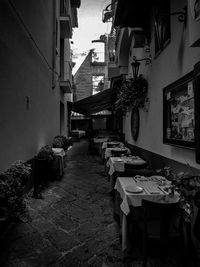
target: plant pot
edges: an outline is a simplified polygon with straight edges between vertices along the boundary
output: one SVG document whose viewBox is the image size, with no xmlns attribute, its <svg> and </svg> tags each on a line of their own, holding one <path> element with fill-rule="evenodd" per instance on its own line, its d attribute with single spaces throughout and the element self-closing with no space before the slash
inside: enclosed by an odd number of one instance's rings
<svg viewBox="0 0 200 267">
<path fill-rule="evenodd" d="M 37 195 L 38 191 L 40 186 L 43 186 L 50 181 L 52 181 L 55 176 L 55 172 L 53 168 L 53 161 L 49 161 L 45 159 L 41 159 L 36 157 L 34 159 L 33 169 L 34 189 L 34 195 Z"/>
</svg>

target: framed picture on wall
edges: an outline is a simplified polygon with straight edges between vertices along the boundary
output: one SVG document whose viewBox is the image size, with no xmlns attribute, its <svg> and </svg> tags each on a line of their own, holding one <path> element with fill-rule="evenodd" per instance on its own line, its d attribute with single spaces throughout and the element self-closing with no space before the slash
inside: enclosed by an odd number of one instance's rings
<svg viewBox="0 0 200 267">
<path fill-rule="evenodd" d="M 196 162 L 199 163 L 200 163 L 200 103 L 199 105 L 200 101 L 200 62 L 196 63 L 198 64 L 195 64 L 194 68 L 193 83 L 194 87 L 195 103 L 195 129 L 196 147 Z"/>
<path fill-rule="evenodd" d="M 189 9 L 187 20 L 189 35 L 189 45 L 192 47 L 200 47 L 200 0 L 188 0 L 188 11 Z"/>
<path fill-rule="evenodd" d="M 195 100 L 193 84 L 193 72 L 191 72 L 186 75 L 180 79 L 169 85 L 163 89 L 163 141 L 165 144 L 169 144 L 194 149 L 195 147 Z"/>
</svg>

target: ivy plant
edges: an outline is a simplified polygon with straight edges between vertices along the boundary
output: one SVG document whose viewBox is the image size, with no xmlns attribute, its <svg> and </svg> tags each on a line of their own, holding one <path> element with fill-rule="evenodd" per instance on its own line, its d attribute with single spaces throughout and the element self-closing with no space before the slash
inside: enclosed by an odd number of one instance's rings
<svg viewBox="0 0 200 267">
<path fill-rule="evenodd" d="M 145 100 L 147 96 L 148 86 L 147 80 L 141 75 L 138 75 L 140 76 L 134 79 L 133 78 L 122 81 L 121 86 L 119 87 L 117 100 L 115 104 L 115 109 L 118 111 L 126 112 L 130 109 L 135 108 L 139 108 L 144 107 Z"/>
</svg>

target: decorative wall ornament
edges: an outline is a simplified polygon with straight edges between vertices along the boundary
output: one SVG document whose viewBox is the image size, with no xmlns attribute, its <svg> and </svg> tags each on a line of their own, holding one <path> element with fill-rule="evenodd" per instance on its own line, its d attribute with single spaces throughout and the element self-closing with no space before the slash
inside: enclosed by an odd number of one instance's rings
<svg viewBox="0 0 200 267">
<path fill-rule="evenodd" d="M 132 109 L 131 120 L 131 133 L 134 140 L 135 141 L 137 141 L 138 136 L 139 132 L 140 119 L 139 114 L 139 109 L 136 107 Z"/>
</svg>

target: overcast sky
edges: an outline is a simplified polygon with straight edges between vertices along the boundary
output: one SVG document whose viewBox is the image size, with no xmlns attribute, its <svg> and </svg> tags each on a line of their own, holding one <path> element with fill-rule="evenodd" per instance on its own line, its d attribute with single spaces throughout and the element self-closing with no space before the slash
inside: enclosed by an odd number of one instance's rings
<svg viewBox="0 0 200 267">
<path fill-rule="evenodd" d="M 107 34 L 109 33 L 109 25 L 107 25 L 111 23 L 103 23 L 102 20 L 102 12 L 105 7 L 111 3 L 111 0 L 81 0 L 81 6 L 78 10 L 78 22 L 79 26 L 78 28 L 74 28 L 73 33 L 73 37 L 72 39 L 73 43 L 72 47 L 74 54 L 76 54 L 78 58 L 72 60 L 77 63 L 73 70 L 73 73 L 75 73 L 77 69 L 80 65 L 84 58 L 80 56 L 80 53 L 87 52 L 91 49 L 95 48 L 95 44 L 94 44 L 90 41 L 99 39 L 100 35 Z"/>
</svg>

